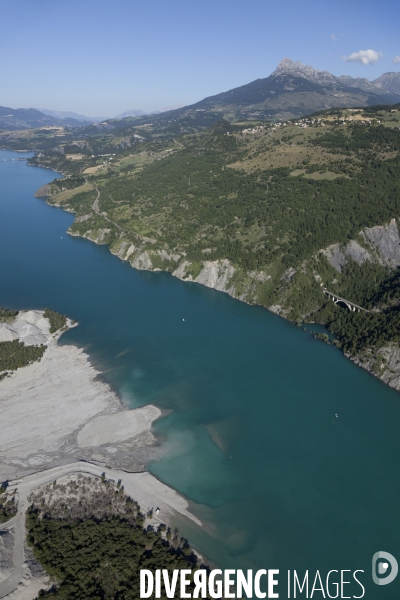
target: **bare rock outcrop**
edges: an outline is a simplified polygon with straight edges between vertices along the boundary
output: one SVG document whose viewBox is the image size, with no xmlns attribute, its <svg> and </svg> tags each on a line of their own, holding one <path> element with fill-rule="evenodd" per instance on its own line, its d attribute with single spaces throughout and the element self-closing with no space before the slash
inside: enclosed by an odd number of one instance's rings
<svg viewBox="0 0 400 600">
<path fill-rule="evenodd" d="M 356 241 L 352 240 L 344 247 L 337 244 L 332 245 L 322 251 L 330 263 L 338 272 L 342 272 L 342 269 L 346 266 L 349 257 L 360 265 L 369 260 L 373 260 L 372 255 Z"/>
<path fill-rule="evenodd" d="M 382 226 L 376 226 L 372 228 L 367 228 L 362 232 L 367 242 L 369 242 L 372 247 L 376 248 L 378 255 L 378 259 L 381 264 L 391 267 L 395 267 L 400 265 L 400 238 L 397 224 L 395 219 L 392 219 L 389 224 Z"/>
<path fill-rule="evenodd" d="M 229 292 L 229 284 L 235 272 L 235 269 L 228 259 L 217 261 L 205 261 L 201 271 L 194 281 L 196 282 L 217 290 Z"/>
<path fill-rule="evenodd" d="M 149 253 L 146 251 L 143 252 L 137 255 L 131 263 L 132 267 L 133 267 L 139 270 L 153 270 L 153 266 Z"/>
<path fill-rule="evenodd" d="M 51 188 L 49 184 L 45 184 L 42 186 L 35 192 L 34 196 L 38 198 L 47 198 L 51 196 Z"/>
<path fill-rule="evenodd" d="M 178 261 L 183 257 L 179 254 L 174 253 L 170 252 L 167 252 L 167 251 L 163 249 L 159 251 L 158 252 L 158 253 L 161 259 L 165 261 L 174 261 L 176 262 Z"/>
<path fill-rule="evenodd" d="M 346 266 L 347 262 L 346 256 L 339 244 L 334 244 L 329 246 L 325 249 L 320 252 L 326 257 L 328 261 L 337 271 L 341 273 L 343 268 Z"/>
<path fill-rule="evenodd" d="M 395 219 L 392 219 L 389 224 L 367 228 L 360 232 L 360 235 L 368 249 L 364 247 L 358 242 L 354 240 L 350 240 L 347 245 L 332 244 L 320 252 L 326 257 L 329 262 L 338 272 L 342 272 L 347 263 L 349 258 L 361 265 L 367 261 L 376 262 L 384 266 L 394 268 L 400 265 L 400 238 L 397 224 Z"/>
<path fill-rule="evenodd" d="M 228 259 L 222 259 L 224 260 L 210 261 L 205 261 L 203 264 L 199 274 L 194 277 L 190 271 L 191 267 L 191 263 L 188 261 L 183 261 L 179 266 L 172 274 L 178 278 L 187 281 L 192 281 L 229 294 L 235 296 L 235 287 L 230 283 L 235 273 L 235 269 Z"/>
<path fill-rule="evenodd" d="M 400 390 L 400 349 L 398 344 L 390 343 L 376 351 L 368 350 L 361 356 L 355 357 L 349 356 L 357 365 L 362 367 L 381 379 L 385 383 L 396 390 Z"/>
</svg>

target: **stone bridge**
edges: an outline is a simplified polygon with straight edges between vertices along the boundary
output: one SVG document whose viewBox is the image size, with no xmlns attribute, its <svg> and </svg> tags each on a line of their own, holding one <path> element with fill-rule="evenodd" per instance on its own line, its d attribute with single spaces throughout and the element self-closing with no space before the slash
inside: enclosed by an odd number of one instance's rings
<svg viewBox="0 0 400 600">
<path fill-rule="evenodd" d="M 365 312 L 369 312 L 369 311 L 358 305 L 348 300 L 341 297 L 336 294 L 329 291 L 325 288 L 323 288 L 323 290 L 324 294 L 328 295 L 334 302 L 336 304 L 343 303 L 350 311 L 355 312 L 361 312 L 361 311 Z"/>
</svg>

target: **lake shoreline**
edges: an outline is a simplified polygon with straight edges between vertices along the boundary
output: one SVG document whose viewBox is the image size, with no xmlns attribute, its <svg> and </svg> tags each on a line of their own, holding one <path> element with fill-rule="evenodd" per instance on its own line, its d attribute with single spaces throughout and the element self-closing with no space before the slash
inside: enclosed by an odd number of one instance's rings
<svg viewBox="0 0 400 600">
<path fill-rule="evenodd" d="M 153 422 L 163 414 L 154 404 L 135 409 L 128 409 L 91 363 L 88 355 L 75 345 L 59 345 L 58 341 L 64 332 L 78 326 L 68 318 L 64 327 L 54 333 L 50 333 L 50 322 L 43 311 L 29 310 L 20 312 L 0 324 L 0 342 L 20 341 L 26 346 L 44 346 L 45 350 L 41 357 L 30 364 L 6 371 L 5 377 L 0 381 L 2 434 L 0 442 L 0 482 L 7 482 L 7 490 L 18 498 L 17 515 L 0 525 L 0 530 L 5 539 L 5 552 L 11 557 L 0 577 L 0 595 L 15 593 L 23 600 L 32 600 L 41 588 L 49 588 L 50 580 L 41 569 L 35 566 L 29 550 L 25 546 L 25 517 L 29 493 L 46 483 L 52 483 L 56 478 L 85 473 L 98 478 L 104 476 L 114 482 L 121 480 L 127 493 L 140 505 L 146 515 L 155 512 L 149 522 L 153 525 L 163 524 L 173 527 L 177 516 L 183 516 L 201 526 L 201 521 L 190 512 L 188 501 L 173 488 L 145 470 L 146 464 L 145 457 L 154 459 L 159 450 L 151 430 Z M 22 593 L 18 582 L 23 579 L 25 583 Z"/>
<path fill-rule="evenodd" d="M 151 268 L 151 261 L 145 252 L 132 262 L 123 256 L 118 250 L 114 252 L 109 244 L 105 244 L 101 238 L 97 239 L 75 232 L 68 228 L 67 233 L 71 236 L 86 239 L 98 245 L 106 245 L 110 253 L 129 265 L 134 269 L 152 272 L 164 272 L 184 282 L 196 283 L 226 294 L 233 298 L 250 306 L 259 306 L 294 324 L 296 323 L 287 318 L 278 305 L 268 307 L 248 300 L 245 295 L 237 295 L 234 286 L 226 290 L 227 277 L 226 272 L 233 268 L 228 259 L 222 259 L 206 266 L 197 278 L 193 279 L 192 275 L 186 276 L 186 269 L 182 266 L 185 262 L 172 272 L 158 268 Z M 357 366 L 367 371 L 376 378 L 381 380 L 387 386 L 400 392 L 400 354 L 395 344 L 388 344 L 382 348 L 376 349 L 369 348 L 361 355 L 351 355 L 342 351 L 343 355 Z M 74 212 L 65 208 L 61 205 L 48 202 L 49 196 L 39 195 L 35 197 L 45 200 L 48 205 L 60 208 L 66 212 L 74 214 Z M 36 194 L 48 184 L 44 184 Z M 390 368 L 384 368 L 385 363 Z M 324 323 L 317 324 L 325 326 Z M 381 366 L 377 367 L 378 362 Z"/>
<path fill-rule="evenodd" d="M 205 266 L 195 279 L 190 273 L 190 263 L 184 260 L 172 271 L 152 267 L 152 263 L 147 251 L 137 255 L 132 262 L 130 249 L 114 247 L 110 244 L 104 243 L 102 233 L 97 239 L 74 231 L 70 228 L 66 231 L 71 236 L 89 240 L 98 245 L 106 245 L 110 253 L 137 270 L 146 270 L 150 272 L 160 271 L 168 273 L 184 282 L 198 283 L 210 288 L 227 294 L 237 300 L 252 306 L 259 306 L 292 323 L 284 313 L 279 305 L 273 306 L 265 306 L 249 300 L 247 292 L 239 294 L 233 285 L 229 287 L 228 281 L 235 271 L 233 266 L 227 258 L 212 262 L 205 261 Z M 382 348 L 378 349 L 367 348 L 361 355 L 351 355 L 342 351 L 343 355 L 359 367 L 367 371 L 376 378 L 380 379 L 384 384 L 400 392 L 400 353 L 394 344 L 389 343 Z M 74 211 L 68 210 L 61 205 L 50 202 L 51 196 L 50 183 L 46 183 L 35 192 L 35 197 L 42 199 L 50 206 L 54 206 L 75 215 Z M 263 272 L 254 275 L 254 280 L 263 276 Z M 41 165 L 30 165 L 45 168 L 49 168 Z M 61 170 L 60 175 L 67 176 Z"/>
<path fill-rule="evenodd" d="M 46 348 L 41 360 L 20 368 L 6 376 L 0 383 L 2 398 L 0 409 L 3 432 L 0 448 L 0 480 L 15 479 L 77 460 L 131 472 L 145 472 L 146 455 L 150 461 L 160 455 L 160 449 L 151 431 L 152 423 L 162 415 L 162 410 L 151 404 L 135 409 L 128 409 L 118 396 L 104 380 L 100 371 L 94 368 L 88 355 L 75 345 L 59 345 L 58 341 L 64 331 L 77 326 L 68 319 L 64 330 L 51 334 L 42 310 L 19 311 L 14 321 L 0 324 L 0 341 L 10 341 L 15 338 L 29 345 L 45 344 Z M 129 465 L 123 458 L 129 453 Z"/>
<path fill-rule="evenodd" d="M 205 286 L 184 285 L 178 279 L 130 268 L 104 248 L 64 234 L 74 219 L 64 211 L 49 211 L 47 204 L 34 198 L 32 192 L 57 175 L 10 162 L 3 164 L 3 234 L 1 238 L 4 275 L 3 302 L 18 308 L 51 306 L 55 311 L 75 317 L 82 325 L 66 334 L 59 344 L 72 342 L 92 355 L 93 363 L 113 385 L 128 407 L 151 401 L 173 413 L 154 424 L 154 431 L 167 437 L 162 458 L 149 462 L 149 470 L 189 499 L 190 510 L 204 522 L 202 528 L 176 514 L 175 523 L 182 535 L 208 559 L 221 568 L 295 567 L 299 569 L 324 568 L 336 564 L 349 564 L 358 555 L 361 566 L 370 562 L 368 547 L 389 547 L 399 529 L 395 504 L 398 496 L 396 421 L 400 410 L 398 395 L 344 358 L 337 348 L 319 344 L 288 320 L 275 319 L 270 312 L 238 302 Z"/>
</svg>

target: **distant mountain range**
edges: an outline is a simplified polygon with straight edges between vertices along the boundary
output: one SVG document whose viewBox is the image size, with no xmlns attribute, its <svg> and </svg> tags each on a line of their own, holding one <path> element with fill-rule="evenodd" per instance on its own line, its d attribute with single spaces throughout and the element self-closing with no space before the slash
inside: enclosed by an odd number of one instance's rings
<svg viewBox="0 0 400 600">
<path fill-rule="evenodd" d="M 55 111 L 47 109 L 42 108 L 38 108 L 38 110 L 46 115 L 53 117 L 57 119 L 73 119 L 77 121 L 81 122 L 85 124 L 99 122 L 103 121 L 107 119 L 107 117 L 90 117 L 73 112 L 69 111 Z"/>
<path fill-rule="evenodd" d="M 115 119 L 122 119 L 127 117 L 131 117 L 144 116 L 148 114 L 147 112 L 140 109 L 136 109 L 128 111 L 127 111 L 123 113 L 116 116 Z"/>
<path fill-rule="evenodd" d="M 258 120 L 286 120 L 321 110 L 333 108 L 369 106 L 383 104 L 396 104 L 400 102 L 400 72 L 387 72 L 371 82 L 365 78 L 353 78 L 345 75 L 337 77 L 326 71 L 319 71 L 310 66 L 284 58 L 270 76 L 204 99 L 192 105 L 164 112 L 156 111 L 150 113 L 137 109 L 125 112 L 112 119 L 104 119 L 100 117 L 88 117 L 72 112 L 54 111 L 46 109 L 13 109 L 0 106 L 0 130 L 11 130 L 35 128 L 45 126 L 64 126 L 71 127 L 94 126 L 94 131 L 110 131 L 133 125 L 139 126 L 148 121 L 158 127 L 173 130 L 178 133 L 179 127 L 183 131 L 203 129 L 223 118 L 229 121 Z"/>
<path fill-rule="evenodd" d="M 108 117 L 90 117 L 70 111 L 55 111 L 43 108 L 36 109 L 32 108 L 28 109 L 15 109 L 8 107 L 0 107 L 0 130 L 18 130 L 33 129 L 47 126 L 76 127 L 84 127 L 104 122 Z M 135 117 L 158 114 L 161 111 L 156 111 L 149 113 L 139 109 L 124 112 L 114 118 L 118 120 L 130 117 Z"/>
<path fill-rule="evenodd" d="M 22 130 L 29 129 L 52 126 L 71 127 L 76 127 L 90 125 L 92 121 L 82 121 L 75 118 L 64 118 L 56 117 L 52 115 L 46 114 L 36 109 L 16 109 L 0 106 L 0 130 Z"/>
</svg>

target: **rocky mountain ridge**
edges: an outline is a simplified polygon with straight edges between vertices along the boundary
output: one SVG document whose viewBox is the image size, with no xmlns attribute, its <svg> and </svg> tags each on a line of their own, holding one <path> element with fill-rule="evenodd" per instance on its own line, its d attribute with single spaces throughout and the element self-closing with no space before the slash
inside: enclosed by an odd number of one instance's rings
<svg viewBox="0 0 400 600">
<path fill-rule="evenodd" d="M 309 65 L 305 65 L 299 61 L 295 62 L 288 58 L 283 58 L 280 62 L 275 70 L 270 76 L 275 76 L 290 73 L 304 78 L 310 81 L 320 84 L 334 84 L 338 82 L 338 78 L 327 71 L 319 71 Z"/>
<path fill-rule="evenodd" d="M 392 72 L 384 73 L 376 79 L 371 81 L 366 78 L 354 78 L 348 75 L 335 76 L 327 71 L 320 71 L 309 65 L 305 65 L 299 61 L 295 62 L 288 58 L 284 58 L 278 65 L 276 69 L 270 76 L 276 76 L 284 74 L 292 74 L 306 79 L 312 82 L 322 85 L 344 85 L 366 91 L 371 91 L 377 93 L 380 91 L 396 94 L 400 94 L 400 72 Z"/>
<path fill-rule="evenodd" d="M 327 71 L 319 71 L 308 65 L 304 65 L 299 61 L 295 62 L 285 57 L 268 77 L 258 79 L 242 86 L 206 98 L 192 105 L 159 114 L 131 117 L 130 125 L 143 125 L 176 130 L 181 121 L 199 131 L 210 126 L 222 118 L 232 122 L 246 120 L 284 120 L 296 118 L 318 111 L 334 108 L 371 106 L 381 104 L 394 104 L 400 102 L 400 90 L 396 86 L 397 78 L 384 74 L 375 83 L 363 78 L 354 78 L 345 75 L 337 77 Z M 115 128 L 121 127 L 123 122 L 115 120 L 106 122 Z"/>
<path fill-rule="evenodd" d="M 383 74 L 372 82 L 372 83 L 378 87 L 386 90 L 393 93 L 400 94 L 400 72 L 389 72 Z"/>
</svg>

